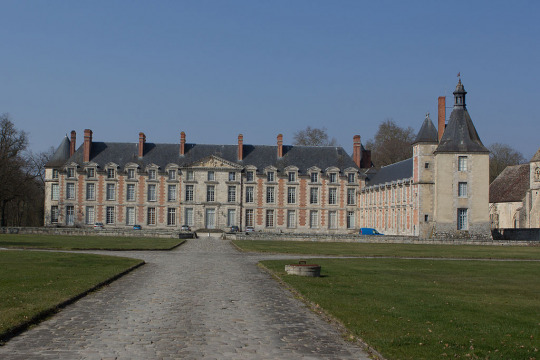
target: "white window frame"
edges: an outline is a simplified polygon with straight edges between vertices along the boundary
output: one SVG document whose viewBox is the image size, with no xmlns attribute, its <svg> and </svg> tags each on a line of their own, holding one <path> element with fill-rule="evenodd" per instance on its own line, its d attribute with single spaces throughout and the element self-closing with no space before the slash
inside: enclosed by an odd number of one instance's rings
<svg viewBox="0 0 540 360">
<path fill-rule="evenodd" d="M 272 186 L 270 186 L 266 188 L 266 203 L 271 204 L 275 203 L 275 188 Z"/>
<path fill-rule="evenodd" d="M 312 172 L 310 175 L 310 182 L 313 183 L 318 183 L 318 175 L 320 175 L 316 172 Z"/>
<path fill-rule="evenodd" d="M 91 225 L 94 224 L 95 220 L 95 211 L 94 206 L 86 206 L 85 213 L 85 222 L 87 225 Z"/>
<path fill-rule="evenodd" d="M 246 209 L 245 212 L 245 226 L 248 227 L 253 227 L 254 225 L 254 210 L 252 209 Z"/>
<path fill-rule="evenodd" d="M 177 171 L 174 169 L 169 169 L 168 172 L 168 179 L 171 180 L 176 180 L 176 175 Z"/>
<path fill-rule="evenodd" d="M 296 211 L 294 210 L 288 210 L 287 213 L 287 228 L 296 228 Z"/>
<path fill-rule="evenodd" d="M 126 201 L 135 201 L 136 199 L 136 188 L 135 184 L 127 184 L 126 191 Z"/>
<path fill-rule="evenodd" d="M 232 203 L 236 202 L 236 186 L 228 186 L 227 201 L 227 202 Z"/>
<path fill-rule="evenodd" d="M 469 197 L 468 196 L 468 186 L 467 182 L 459 182 L 458 185 L 458 197 L 463 198 Z"/>
<path fill-rule="evenodd" d="M 207 176 L 207 180 L 210 181 L 215 181 L 215 172 L 213 171 L 208 171 Z"/>
<path fill-rule="evenodd" d="M 246 193 L 245 202 L 248 203 L 253 203 L 254 201 L 254 186 L 247 186 L 246 189 Z"/>
<path fill-rule="evenodd" d="M 135 169 L 131 168 L 127 170 L 127 178 L 130 179 L 135 179 Z"/>
<path fill-rule="evenodd" d="M 270 209 L 266 210 L 265 224 L 267 228 L 270 228 L 274 227 L 274 211 L 273 209 Z"/>
<path fill-rule="evenodd" d="M 87 183 L 86 186 L 86 200 L 95 200 L 95 184 L 93 183 Z"/>
<path fill-rule="evenodd" d="M 151 226 L 155 226 L 156 224 L 156 208 L 154 207 L 148 207 L 147 210 L 147 225 Z"/>
<path fill-rule="evenodd" d="M 167 201 L 171 202 L 172 201 L 176 201 L 177 199 L 176 193 L 177 188 L 176 185 L 172 184 L 173 185 L 168 185 L 167 200 Z"/>
<path fill-rule="evenodd" d="M 107 179 L 114 179 L 116 174 L 116 172 L 114 168 L 107 168 Z"/>
<path fill-rule="evenodd" d="M 116 198 L 116 187 L 114 183 L 107 183 L 106 186 L 106 200 L 109 201 L 114 201 Z"/>
<path fill-rule="evenodd" d="M 170 226 L 175 226 L 176 224 L 176 208 L 167 208 L 167 225 Z"/>
<path fill-rule="evenodd" d="M 153 202 L 157 201 L 157 188 L 156 184 L 148 184 L 147 189 L 147 201 L 149 201 Z"/>
<path fill-rule="evenodd" d="M 184 214 L 184 224 L 189 226 L 193 226 L 194 224 L 194 217 L 193 219 L 194 213 L 194 209 L 192 208 L 185 208 Z"/>
<path fill-rule="evenodd" d="M 347 191 L 347 205 L 355 205 L 356 203 L 356 189 L 352 188 L 348 188 Z"/>
<path fill-rule="evenodd" d="M 148 180 L 156 180 L 157 176 L 157 171 L 154 169 L 149 169 L 148 172 Z"/>
<path fill-rule="evenodd" d="M 229 172 L 228 177 L 228 181 L 236 181 L 236 172 Z"/>
<path fill-rule="evenodd" d="M 319 202 L 319 188 L 317 187 L 311 187 L 310 190 L 310 204 L 318 204 Z"/>
<path fill-rule="evenodd" d="M 115 224 L 115 210 L 114 206 L 107 206 L 106 209 L 106 223 L 107 225 L 111 225 Z"/>
<path fill-rule="evenodd" d="M 287 190 L 287 203 L 290 204 L 295 204 L 296 202 L 296 188 L 294 187 L 288 187 Z"/>
<path fill-rule="evenodd" d="M 319 228 L 319 212 L 316 210 L 311 210 L 310 213 L 310 217 L 309 221 L 310 228 L 314 229 Z"/>
<path fill-rule="evenodd" d="M 468 230 L 468 209 L 464 208 L 461 208 L 457 209 L 457 230 Z"/>
<path fill-rule="evenodd" d="M 190 202 L 194 201 L 194 185 L 186 185 L 185 190 L 185 200 L 186 202 Z"/>
<path fill-rule="evenodd" d="M 458 156 L 458 171 L 467 171 L 468 169 L 468 163 L 467 156 Z"/>
<path fill-rule="evenodd" d="M 74 200 L 75 198 L 75 183 L 66 183 L 66 199 L 70 200 Z"/>
<path fill-rule="evenodd" d="M 135 225 L 136 221 L 135 207 L 127 207 L 126 210 L 126 225 Z"/>
<path fill-rule="evenodd" d="M 274 171 L 271 171 L 267 172 L 267 182 L 275 182 L 275 173 Z"/>
<path fill-rule="evenodd" d="M 50 217 L 51 224 L 55 224 L 58 223 L 59 217 L 59 210 L 57 205 L 53 205 L 52 207 L 51 205 L 51 219 Z"/>
<path fill-rule="evenodd" d="M 347 211 L 347 229 L 354 229 L 355 227 L 355 212 L 353 211 Z"/>
<path fill-rule="evenodd" d="M 337 203 L 337 188 L 333 187 L 328 189 L 328 204 L 331 205 L 336 205 Z"/>
<path fill-rule="evenodd" d="M 59 184 L 56 183 L 51 185 L 51 200 L 55 201 L 59 200 Z"/>
<path fill-rule="evenodd" d="M 215 202 L 215 186 L 213 185 L 207 185 L 206 197 L 206 201 L 209 202 Z"/>
</svg>

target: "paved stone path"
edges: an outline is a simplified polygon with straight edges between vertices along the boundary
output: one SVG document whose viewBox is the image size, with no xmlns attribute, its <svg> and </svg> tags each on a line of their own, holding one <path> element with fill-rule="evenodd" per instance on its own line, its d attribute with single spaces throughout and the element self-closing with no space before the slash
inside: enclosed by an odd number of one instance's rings
<svg viewBox="0 0 540 360">
<path fill-rule="evenodd" d="M 190 240 L 175 250 L 167 252 L 114 252 L 114 254 L 144 259 L 147 264 L 97 292 L 91 294 L 62 310 L 50 319 L 11 340 L 0 348 L 0 359 L 368 359 L 367 354 L 357 347 L 342 340 L 335 329 L 313 313 L 256 266 L 257 261 L 273 256 L 243 254 L 235 250 L 229 242 L 213 238 Z"/>
</svg>

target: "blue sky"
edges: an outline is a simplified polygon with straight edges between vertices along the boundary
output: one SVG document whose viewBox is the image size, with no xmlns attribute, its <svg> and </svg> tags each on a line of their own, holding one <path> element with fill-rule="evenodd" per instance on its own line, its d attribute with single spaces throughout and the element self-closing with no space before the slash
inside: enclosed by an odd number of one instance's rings
<svg viewBox="0 0 540 360">
<path fill-rule="evenodd" d="M 76 129 L 80 146 L 85 128 L 93 129 L 95 141 L 138 142 L 138 132 L 144 131 L 149 142 L 179 143 L 180 131 L 186 131 L 188 143 L 235 144 L 239 133 L 243 134 L 245 144 L 275 144 L 277 133 L 283 133 L 286 145 L 292 143 L 294 133 L 308 126 L 327 127 L 329 135 L 351 152 L 353 135 L 361 134 L 363 144 L 374 136 L 380 122 L 391 117 L 401 127 L 411 126 L 418 132 L 427 111 L 436 124 L 437 96 L 447 96 L 447 107 L 453 103 L 452 94 L 460 71 L 466 91 L 468 110 L 485 145 L 497 142 L 509 144 L 529 159 L 539 147 L 540 53 L 540 1 L 503 1 L 325 1 L 309 0 L 235 1 L 9 1 L 1 0 L 2 28 L 0 35 L 0 113 L 9 113 L 16 127 L 29 133 L 31 150 L 42 151 L 58 145 L 66 133 Z"/>
</svg>

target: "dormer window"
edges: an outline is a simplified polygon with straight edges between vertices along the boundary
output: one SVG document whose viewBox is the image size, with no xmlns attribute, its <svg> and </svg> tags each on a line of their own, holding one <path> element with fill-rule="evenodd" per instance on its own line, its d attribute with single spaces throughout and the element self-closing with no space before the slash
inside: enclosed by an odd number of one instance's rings
<svg viewBox="0 0 540 360">
<path fill-rule="evenodd" d="M 310 174 L 310 179 L 311 183 L 317 183 L 318 181 L 318 173 L 314 172 Z"/>
<path fill-rule="evenodd" d="M 275 173 L 272 171 L 271 171 L 267 173 L 267 181 L 270 182 L 274 182 L 275 180 Z"/>
<path fill-rule="evenodd" d="M 52 179 L 58 179 L 59 175 L 58 177 L 59 174 L 58 169 L 53 169 L 52 172 Z"/>
<path fill-rule="evenodd" d="M 347 177 L 348 179 L 348 183 L 354 183 L 355 181 L 355 174 L 353 173 L 348 173 Z"/>
<path fill-rule="evenodd" d="M 127 178 L 130 179 L 134 179 L 135 177 L 135 169 L 128 169 L 127 172 Z"/>
<path fill-rule="evenodd" d="M 87 171 L 87 178 L 95 178 L 95 169 L 93 168 L 88 168 Z"/>
<path fill-rule="evenodd" d="M 288 181 L 291 182 L 295 182 L 296 180 L 296 172 L 288 172 Z"/>
<path fill-rule="evenodd" d="M 215 172 L 213 171 L 208 171 L 207 176 L 207 180 L 210 181 L 215 181 Z"/>
<path fill-rule="evenodd" d="M 254 181 L 254 172 L 252 171 L 247 171 L 246 174 L 246 181 L 249 182 Z"/>
<path fill-rule="evenodd" d="M 228 180 L 231 181 L 235 181 L 236 179 L 236 173 L 234 172 L 229 172 Z"/>
<path fill-rule="evenodd" d="M 148 171 L 148 179 L 151 180 L 156 180 L 156 171 L 155 169 L 151 169 L 149 170 Z"/>
<path fill-rule="evenodd" d="M 107 178 L 110 179 L 114 179 L 115 177 L 115 170 L 114 168 L 111 168 L 107 169 Z"/>
<path fill-rule="evenodd" d="M 172 169 L 168 171 L 168 179 L 171 180 L 176 180 L 176 170 L 174 169 Z"/>
<path fill-rule="evenodd" d="M 329 182 L 332 183 L 336 183 L 337 181 L 337 174 L 335 173 L 330 173 L 329 176 Z"/>
<path fill-rule="evenodd" d="M 186 173 L 186 181 L 193 181 L 194 179 L 194 174 L 193 170 L 187 170 Z"/>
<path fill-rule="evenodd" d="M 70 178 L 74 178 L 75 176 L 75 168 L 70 167 L 70 168 L 67 169 L 67 177 Z"/>
</svg>

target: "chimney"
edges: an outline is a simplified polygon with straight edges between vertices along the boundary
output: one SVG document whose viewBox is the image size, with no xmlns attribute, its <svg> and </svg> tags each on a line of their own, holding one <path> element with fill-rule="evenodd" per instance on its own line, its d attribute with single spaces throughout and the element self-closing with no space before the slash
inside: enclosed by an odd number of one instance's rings
<svg viewBox="0 0 540 360">
<path fill-rule="evenodd" d="M 238 160 L 241 161 L 243 160 L 243 136 L 244 135 L 240 134 L 238 136 Z"/>
<path fill-rule="evenodd" d="M 282 158 L 283 154 L 283 136 L 282 134 L 278 134 L 277 139 L 277 144 L 278 150 L 277 148 L 278 154 L 278 158 Z"/>
<path fill-rule="evenodd" d="M 84 149 L 83 160 L 85 162 L 89 162 L 90 160 L 90 154 L 92 142 L 92 131 L 89 129 L 85 129 L 84 132 L 84 146 L 83 151 Z"/>
<path fill-rule="evenodd" d="M 441 96 L 439 97 L 438 98 L 438 140 L 440 141 L 443 135 L 445 128 L 446 111 L 445 102 L 445 96 Z"/>
<path fill-rule="evenodd" d="M 370 168 L 371 166 L 372 161 L 371 158 L 371 150 L 366 150 L 362 151 L 362 158 L 361 165 L 363 165 L 359 167 L 363 168 Z"/>
<path fill-rule="evenodd" d="M 73 129 L 71 132 L 70 149 L 70 158 L 73 155 L 76 149 L 76 133 Z"/>
<path fill-rule="evenodd" d="M 185 148 L 186 136 L 184 131 L 181 132 L 180 150 L 180 154 L 182 157 L 185 153 Z"/>
<path fill-rule="evenodd" d="M 138 153 L 138 157 L 141 158 L 143 157 L 144 151 L 144 145 L 146 141 L 146 137 L 144 133 L 140 131 L 139 136 L 139 140 Z"/>
<path fill-rule="evenodd" d="M 360 135 L 355 135 L 353 138 L 353 160 L 360 169 L 361 165 L 361 139 Z"/>
</svg>

